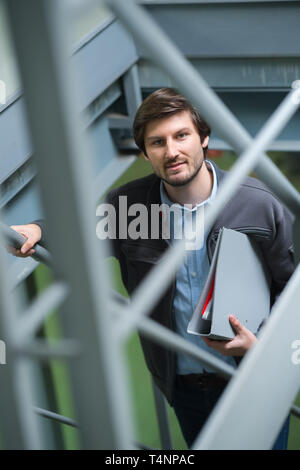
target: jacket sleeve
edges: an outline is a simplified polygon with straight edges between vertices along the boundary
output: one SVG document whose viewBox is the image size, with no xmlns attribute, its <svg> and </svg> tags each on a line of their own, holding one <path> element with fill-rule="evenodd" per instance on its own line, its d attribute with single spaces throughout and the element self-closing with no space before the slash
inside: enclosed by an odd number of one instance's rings
<svg viewBox="0 0 300 470">
<path fill-rule="evenodd" d="M 293 223 L 294 217 L 285 206 L 278 203 L 274 209 L 274 222 L 275 226 L 274 235 L 271 241 L 266 248 L 265 253 L 270 270 L 272 278 L 271 292 L 272 298 L 272 304 L 275 302 L 283 290 L 294 271 L 295 267 L 294 257 L 293 234 Z"/>
</svg>

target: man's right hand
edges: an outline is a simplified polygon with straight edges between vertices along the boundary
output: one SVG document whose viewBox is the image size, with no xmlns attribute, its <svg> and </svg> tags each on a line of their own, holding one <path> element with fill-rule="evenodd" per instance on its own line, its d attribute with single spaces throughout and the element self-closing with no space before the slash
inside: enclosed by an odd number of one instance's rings
<svg viewBox="0 0 300 470">
<path fill-rule="evenodd" d="M 36 224 L 28 224 L 22 225 L 11 226 L 11 228 L 22 235 L 27 238 L 26 242 L 22 246 L 20 249 L 17 249 L 12 247 L 8 247 L 8 251 L 14 255 L 18 257 L 25 258 L 32 255 L 35 251 L 33 248 L 34 245 L 40 241 L 42 234 L 41 228 Z"/>
</svg>

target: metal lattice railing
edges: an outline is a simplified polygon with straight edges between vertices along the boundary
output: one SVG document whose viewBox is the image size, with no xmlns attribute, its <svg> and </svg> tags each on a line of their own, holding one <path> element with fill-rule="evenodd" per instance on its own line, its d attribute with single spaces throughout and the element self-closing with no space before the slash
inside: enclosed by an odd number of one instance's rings
<svg viewBox="0 0 300 470">
<path fill-rule="evenodd" d="M 268 325 L 259 342 L 259 346 L 250 351 L 235 378 L 228 386 L 225 394 L 195 445 L 195 448 L 267 448 L 271 446 L 282 423 L 299 388 L 299 375 L 297 369 L 291 360 L 291 345 L 294 338 L 295 331 L 299 331 L 299 317 L 297 313 L 297 294 L 300 273 L 298 268 L 273 312 Z M 299 82 L 294 82 L 294 88 L 270 119 L 253 142 L 245 130 L 192 67 L 144 11 L 131 1 L 125 3 L 118 0 L 111 0 L 110 4 L 132 33 L 136 40 L 140 42 L 156 63 L 171 76 L 178 87 L 198 108 L 205 119 L 223 136 L 229 141 L 237 153 L 242 154 L 224 184 L 219 191 L 214 205 L 207 216 L 208 229 L 243 179 L 253 167 L 261 178 L 290 208 L 296 216 L 296 227 L 299 215 L 300 201 L 299 194 L 272 163 L 262 151 L 286 124 L 298 107 L 300 94 Z M 171 278 L 172 274 L 184 256 L 183 245 L 179 243 L 171 248 L 158 267 L 155 267 L 145 281 L 138 288 L 132 301 L 129 319 L 124 320 L 124 336 L 135 325 L 141 325 L 142 316 L 149 312 Z M 276 411 L 257 429 L 256 424 L 265 413 L 264 405 L 268 399 L 268 388 L 278 389 L 277 370 L 284 370 L 285 379 L 282 386 L 286 393 L 279 406 L 276 401 Z M 152 338 L 159 334 L 159 326 L 151 324 Z M 256 411 L 246 405 L 253 400 L 257 403 Z M 266 357 L 274 357 L 276 365 L 266 363 Z M 268 387 L 261 386 L 266 379 L 265 370 L 268 370 Z M 285 322 L 284 313 L 289 310 L 289 323 Z M 285 338 L 285 349 L 277 347 Z M 167 344 L 166 339 L 160 338 L 162 344 Z M 230 427 L 231 433 L 226 432 Z"/>
<path fill-rule="evenodd" d="M 300 386 L 298 368 L 291 362 L 291 345 L 296 331 L 300 331 L 300 321 L 297 312 L 299 301 L 300 270 L 296 270 L 277 303 L 257 345 L 247 354 L 237 372 L 222 361 L 197 348 L 147 317 L 152 307 L 167 286 L 175 270 L 183 260 L 184 249 L 181 243 L 172 246 L 134 293 L 129 307 L 111 296 L 109 279 L 102 262 L 109 247 L 97 243 L 94 234 L 92 175 L 76 100 L 78 92 L 69 68 L 66 32 L 66 12 L 61 0 L 27 0 L 26 4 L 17 0 L 6 0 L 27 104 L 28 117 L 35 150 L 43 203 L 49 229 L 49 243 L 56 280 L 43 296 L 32 303 L 25 315 L 19 316 L 5 274 L 3 250 L 0 250 L 0 328 L 5 334 L 11 367 L 5 369 L 4 399 L 0 403 L 0 413 L 5 444 L 9 448 L 47 448 L 47 443 L 39 429 L 38 414 L 65 421 L 74 427 L 78 423 L 82 448 L 121 449 L 135 447 L 130 400 L 122 351 L 128 336 L 135 329 L 169 348 L 192 355 L 221 375 L 233 378 L 194 446 L 199 449 L 228 448 L 270 448 Z M 263 181 L 287 204 L 295 215 L 295 243 L 299 231 L 300 195 L 263 152 L 266 147 L 287 123 L 300 104 L 300 89 L 297 82 L 254 140 L 144 11 L 132 1 L 112 0 L 107 2 L 160 67 L 170 75 L 179 88 L 199 109 L 204 118 L 229 142 L 240 157 L 221 187 L 207 218 L 207 225 L 211 226 L 244 177 L 254 168 Z M 63 357 L 69 361 L 76 416 L 74 421 L 35 407 L 35 394 L 30 379 L 30 362 L 33 358 L 46 360 L 52 357 Z M 60 306 L 62 321 L 66 338 L 52 347 L 34 338 L 34 333 L 53 306 Z M 171 447 L 163 404 L 159 393 L 156 398 L 165 448 Z M 38 77 L 45 87 L 38 89 L 32 82 L 32 76 Z M 69 231 L 72 226 L 72 236 L 63 247 L 61 241 Z M 280 400 L 268 393 L 269 388 L 279 390 Z M 249 400 L 256 403 L 255 409 L 248 409 Z M 288 310 L 289 322 L 284 319 Z M 22 397 L 19 387 L 22 383 Z"/>
</svg>

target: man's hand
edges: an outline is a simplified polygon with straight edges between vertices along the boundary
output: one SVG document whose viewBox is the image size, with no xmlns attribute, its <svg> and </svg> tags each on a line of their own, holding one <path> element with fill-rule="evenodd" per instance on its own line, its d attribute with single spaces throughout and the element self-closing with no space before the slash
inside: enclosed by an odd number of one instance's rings
<svg viewBox="0 0 300 470">
<path fill-rule="evenodd" d="M 25 258 L 32 255 L 35 251 L 32 247 L 37 243 L 38 243 L 41 238 L 42 234 L 41 229 L 37 224 L 26 224 L 28 225 L 23 225 L 11 226 L 11 228 L 27 238 L 26 242 L 22 246 L 20 249 L 17 249 L 12 247 L 8 247 L 8 251 L 15 255 L 15 256 Z"/>
<path fill-rule="evenodd" d="M 230 314 L 229 319 L 232 326 L 236 332 L 236 336 L 231 340 L 222 341 L 218 340 L 212 340 L 204 336 L 202 337 L 206 344 L 210 347 L 220 352 L 226 356 L 243 356 L 257 340 L 254 334 L 242 325 L 237 318 Z"/>
</svg>

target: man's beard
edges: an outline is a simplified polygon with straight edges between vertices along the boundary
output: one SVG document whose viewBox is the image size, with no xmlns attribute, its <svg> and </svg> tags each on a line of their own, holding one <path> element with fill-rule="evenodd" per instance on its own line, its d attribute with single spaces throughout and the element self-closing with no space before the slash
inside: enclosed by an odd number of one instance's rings
<svg viewBox="0 0 300 470">
<path fill-rule="evenodd" d="M 199 166 L 194 172 L 192 175 L 181 181 L 169 181 L 168 179 L 161 177 L 162 180 L 171 186 L 176 187 L 181 187 L 186 185 L 192 181 L 197 175 L 201 169 L 204 162 L 204 159 Z"/>
</svg>

